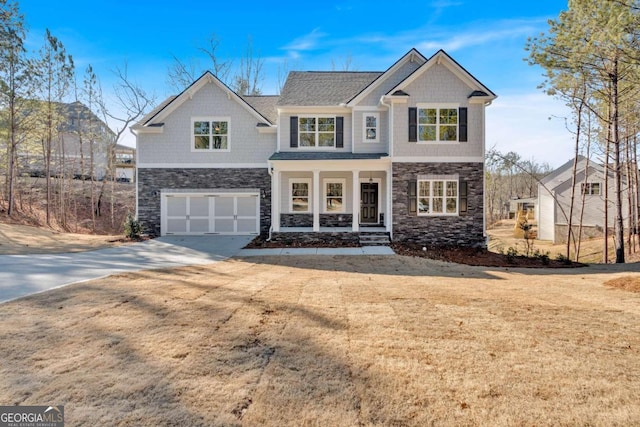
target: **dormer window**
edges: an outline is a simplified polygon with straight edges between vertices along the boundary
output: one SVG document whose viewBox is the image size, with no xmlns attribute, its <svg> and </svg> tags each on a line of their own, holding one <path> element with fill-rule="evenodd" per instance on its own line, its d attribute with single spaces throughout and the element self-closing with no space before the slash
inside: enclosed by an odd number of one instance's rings
<svg viewBox="0 0 640 427">
<path fill-rule="evenodd" d="M 319 116 L 312 117 L 310 116 L 298 117 L 299 147 L 326 148 L 335 148 L 336 134 L 335 117 Z"/>
<path fill-rule="evenodd" d="M 229 118 L 220 118 L 213 117 L 209 118 L 196 118 L 192 119 L 192 149 L 195 151 L 229 151 Z"/>
</svg>

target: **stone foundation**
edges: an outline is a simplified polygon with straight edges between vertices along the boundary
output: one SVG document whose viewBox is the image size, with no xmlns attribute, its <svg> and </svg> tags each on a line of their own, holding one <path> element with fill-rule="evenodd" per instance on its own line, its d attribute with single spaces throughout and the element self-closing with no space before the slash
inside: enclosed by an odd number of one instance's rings
<svg viewBox="0 0 640 427">
<path fill-rule="evenodd" d="M 188 189 L 257 189 L 266 196 L 260 198 L 260 231 L 264 236 L 268 233 L 271 222 L 271 178 L 268 173 L 267 169 L 252 169 L 240 168 L 218 169 L 194 168 L 183 169 L 161 168 L 139 168 L 138 173 L 138 218 L 143 227 L 144 232 L 154 236 L 159 236 L 161 232 L 161 208 L 160 204 L 161 190 Z"/>
<path fill-rule="evenodd" d="M 483 181 L 484 163 L 393 163 L 393 241 L 412 243 L 430 247 L 435 246 L 452 246 L 485 247 L 486 243 L 483 218 L 484 212 Z M 457 175 L 460 182 L 466 182 L 468 187 L 468 212 L 457 216 L 419 216 L 409 213 L 409 199 L 408 194 L 409 182 L 417 179 L 418 175 Z"/>
<path fill-rule="evenodd" d="M 270 240 L 293 246 L 329 246 L 338 245 L 359 246 L 359 233 L 345 232 L 273 232 Z"/>
</svg>

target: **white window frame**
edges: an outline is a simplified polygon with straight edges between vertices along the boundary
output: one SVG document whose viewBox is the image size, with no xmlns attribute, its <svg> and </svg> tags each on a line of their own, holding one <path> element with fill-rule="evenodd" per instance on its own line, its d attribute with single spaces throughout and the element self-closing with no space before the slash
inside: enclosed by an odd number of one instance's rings
<svg viewBox="0 0 640 427">
<path fill-rule="evenodd" d="M 586 196 L 600 196 L 602 193 L 602 185 L 597 181 L 587 181 L 589 182 L 584 182 L 580 184 L 580 195 L 584 194 Z M 597 193 L 593 191 L 595 187 L 599 188 Z"/>
<path fill-rule="evenodd" d="M 327 178 L 323 180 L 323 213 L 330 214 L 337 214 L 346 212 L 346 179 L 334 178 Z M 342 184 L 342 205 L 341 210 L 337 210 L 329 211 L 327 208 L 327 204 L 329 197 L 327 193 L 327 184 Z"/>
<path fill-rule="evenodd" d="M 372 113 L 364 112 L 362 119 L 363 128 L 362 126 L 363 131 L 362 138 L 364 143 L 376 143 L 380 142 L 380 114 L 376 112 L 377 113 Z M 375 130 L 376 137 L 373 139 L 367 139 L 367 130 L 371 128 Z M 367 126 L 367 117 L 373 117 L 376 122 L 376 127 Z"/>
<path fill-rule="evenodd" d="M 289 178 L 289 212 L 293 214 L 297 214 L 312 213 L 312 200 L 313 202 L 311 179 L 307 178 Z M 308 196 L 307 194 L 308 202 L 308 210 L 304 211 L 294 211 L 293 206 L 293 197 L 294 199 L 293 190 L 293 184 L 297 183 L 302 183 L 307 184 L 308 188 Z"/>
<path fill-rule="evenodd" d="M 459 216 L 460 202 L 459 178 L 434 178 L 432 179 L 418 179 L 416 191 L 417 195 L 417 216 Z M 434 196 L 434 183 L 441 182 L 443 183 L 443 196 Z M 434 199 L 442 199 L 443 212 L 433 212 Z M 455 212 L 447 212 L 447 199 L 455 199 L 456 208 Z M 447 195 L 447 183 L 455 183 L 455 197 Z M 421 195 L 421 183 L 428 183 L 429 187 L 429 195 L 425 197 Z M 427 212 L 421 212 L 421 199 L 424 199 L 427 198 L 429 211 Z"/>
<path fill-rule="evenodd" d="M 231 146 L 230 129 L 231 131 L 231 122 L 230 117 L 210 116 L 201 116 L 199 117 L 192 117 L 190 130 L 191 152 L 203 153 L 204 152 L 230 152 Z M 196 148 L 196 135 L 194 129 L 195 122 L 209 122 L 210 124 L 209 142 L 210 142 L 209 148 L 204 149 L 202 148 Z M 212 131 L 213 127 L 212 122 L 227 122 L 227 132 L 226 136 L 227 144 L 227 148 L 214 148 L 213 139 L 214 134 Z"/>
<path fill-rule="evenodd" d="M 426 104 L 418 103 L 416 106 L 417 143 L 422 144 L 455 144 L 459 143 L 460 133 L 459 124 L 460 126 L 460 119 L 459 104 Z M 422 140 L 421 137 L 420 126 L 421 128 L 420 119 L 420 110 L 424 110 L 427 109 L 436 109 L 436 123 L 428 126 L 435 126 L 436 130 L 436 139 L 432 140 Z M 440 123 L 440 110 L 449 109 L 456 110 L 456 114 L 457 118 L 456 123 L 456 140 L 444 140 L 440 139 L 441 131 L 441 127 L 453 125 L 449 124 Z"/>
<path fill-rule="evenodd" d="M 336 128 L 337 116 L 333 115 L 299 115 L 297 121 L 298 119 L 298 148 L 303 149 L 321 149 L 332 150 L 336 148 Z M 321 131 L 319 129 L 319 119 L 333 119 L 333 146 L 319 146 L 319 139 L 321 134 L 328 134 L 331 132 Z M 315 130 L 313 131 L 314 137 L 314 146 L 303 146 L 301 134 L 308 134 L 313 133 L 306 131 L 302 130 L 301 121 L 303 119 L 315 119 Z"/>
</svg>

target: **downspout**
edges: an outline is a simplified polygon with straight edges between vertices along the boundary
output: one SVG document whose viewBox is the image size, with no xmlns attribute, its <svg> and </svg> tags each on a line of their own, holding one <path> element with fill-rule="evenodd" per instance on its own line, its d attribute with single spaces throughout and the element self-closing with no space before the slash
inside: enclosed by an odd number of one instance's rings
<svg viewBox="0 0 640 427">
<path fill-rule="evenodd" d="M 388 213 L 387 213 L 389 224 L 389 232 L 390 240 L 393 241 L 393 214 L 392 212 L 393 206 L 392 195 L 393 197 L 392 186 L 392 180 L 391 178 L 392 170 L 387 171 L 387 209 Z M 385 95 L 382 95 L 379 102 L 383 106 L 387 107 L 389 116 L 388 120 L 389 126 L 389 151 L 389 156 L 393 159 L 393 132 L 394 126 L 392 105 L 391 103 L 387 104 L 385 102 Z M 393 167 L 393 161 L 391 160 L 390 169 L 394 168 Z"/>
<path fill-rule="evenodd" d="M 269 175 L 271 179 L 270 179 L 272 187 L 271 190 L 271 201 L 272 205 L 271 210 L 271 218 L 269 231 L 268 235 L 267 242 L 270 242 L 272 238 L 273 224 L 273 186 L 276 185 L 273 180 L 273 170 L 271 164 L 268 163 L 267 170 Z"/>
</svg>

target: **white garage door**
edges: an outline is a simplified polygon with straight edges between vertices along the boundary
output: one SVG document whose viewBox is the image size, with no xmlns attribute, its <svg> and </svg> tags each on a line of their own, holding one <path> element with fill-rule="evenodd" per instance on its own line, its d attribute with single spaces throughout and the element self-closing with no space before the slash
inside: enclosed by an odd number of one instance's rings
<svg viewBox="0 0 640 427">
<path fill-rule="evenodd" d="M 199 235 L 204 234 L 259 234 L 259 194 L 245 193 L 236 194 L 232 193 L 191 194 L 179 193 L 167 193 L 162 195 L 161 204 L 161 234 Z"/>
</svg>

